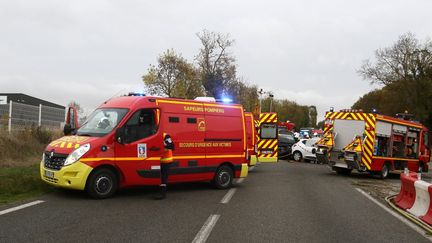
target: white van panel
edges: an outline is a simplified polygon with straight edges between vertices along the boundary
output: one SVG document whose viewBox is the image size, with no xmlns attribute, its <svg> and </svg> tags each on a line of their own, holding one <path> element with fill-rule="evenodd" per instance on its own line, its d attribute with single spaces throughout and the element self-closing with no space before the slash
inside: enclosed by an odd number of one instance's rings
<svg viewBox="0 0 432 243">
<path fill-rule="evenodd" d="M 342 120 L 336 119 L 334 122 L 334 126 L 333 131 L 335 138 L 335 143 L 334 148 L 337 152 L 343 148 L 347 145 L 358 135 L 362 136 L 364 132 L 365 128 L 365 121 L 353 120 Z"/>
</svg>

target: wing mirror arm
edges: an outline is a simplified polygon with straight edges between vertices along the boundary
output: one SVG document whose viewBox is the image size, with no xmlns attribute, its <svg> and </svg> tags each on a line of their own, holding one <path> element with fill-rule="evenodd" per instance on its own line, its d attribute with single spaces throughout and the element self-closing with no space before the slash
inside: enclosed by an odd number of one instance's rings
<svg viewBox="0 0 432 243">
<path fill-rule="evenodd" d="M 117 129 L 115 134 L 115 138 L 116 142 L 118 142 L 120 144 L 125 144 L 125 128 L 123 127 L 121 127 Z"/>
</svg>

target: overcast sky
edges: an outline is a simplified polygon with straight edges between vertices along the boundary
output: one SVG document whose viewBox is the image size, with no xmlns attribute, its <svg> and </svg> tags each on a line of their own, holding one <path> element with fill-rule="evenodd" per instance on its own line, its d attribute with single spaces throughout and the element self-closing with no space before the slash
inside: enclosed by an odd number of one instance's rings
<svg viewBox="0 0 432 243">
<path fill-rule="evenodd" d="M 192 62 L 200 46 L 196 33 L 204 29 L 229 34 L 236 42 L 231 51 L 237 59 L 238 75 L 266 90 L 274 92 L 276 98 L 293 100 L 301 104 L 317 106 L 321 120 L 325 110 L 332 105 L 337 109 L 348 108 L 362 95 L 374 88 L 356 73 L 364 59 L 373 57 L 375 49 L 392 45 L 402 33 L 412 32 L 422 41 L 432 36 L 431 0 L 364 0 L 360 1 L 314 0 L 297 1 L 173 0 L 133 0 L 113 1 L 101 0 L 71 1 L 49 0 L 0 0 L 0 92 L 19 92 L 64 105 L 73 99 L 91 111 L 109 97 L 143 88 L 141 78 L 150 64 L 155 64 L 158 55 L 170 47 Z"/>
</svg>

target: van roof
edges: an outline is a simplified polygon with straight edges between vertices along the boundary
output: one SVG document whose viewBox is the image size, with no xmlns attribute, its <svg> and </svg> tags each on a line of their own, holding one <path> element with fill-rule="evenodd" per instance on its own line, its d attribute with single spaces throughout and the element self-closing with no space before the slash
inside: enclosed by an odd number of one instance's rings
<svg viewBox="0 0 432 243">
<path fill-rule="evenodd" d="M 237 104 L 233 104 L 209 102 L 192 100 L 184 99 L 173 98 L 169 98 L 150 96 L 119 96 L 121 97 L 116 97 L 108 100 L 103 103 L 100 107 L 123 108 L 132 108 L 138 105 L 142 106 L 146 104 L 156 104 L 157 106 L 157 101 L 161 100 L 170 101 L 181 103 L 198 104 L 208 104 L 213 106 L 234 107 L 238 107 L 242 105 Z"/>
</svg>

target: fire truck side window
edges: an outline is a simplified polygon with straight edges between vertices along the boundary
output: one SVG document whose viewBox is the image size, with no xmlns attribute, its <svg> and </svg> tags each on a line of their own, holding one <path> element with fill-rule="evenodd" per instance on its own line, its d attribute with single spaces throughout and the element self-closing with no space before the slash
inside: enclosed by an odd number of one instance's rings
<svg viewBox="0 0 432 243">
<path fill-rule="evenodd" d="M 394 133 L 393 138 L 392 157 L 396 157 L 401 158 L 405 157 L 405 136 L 401 134 L 395 134 Z"/>
<path fill-rule="evenodd" d="M 387 137 L 381 136 L 377 136 L 376 141 L 376 146 L 374 150 L 374 155 L 384 157 L 388 157 L 389 155 L 389 138 Z"/>
<path fill-rule="evenodd" d="M 409 131 L 408 134 L 406 150 L 406 156 L 409 158 L 417 158 L 418 156 L 417 152 L 418 150 L 418 132 L 414 131 Z"/>
<path fill-rule="evenodd" d="M 135 112 L 128 121 L 125 126 L 125 132 L 126 138 L 125 136 L 126 143 L 130 143 L 147 137 L 152 135 L 156 133 L 157 129 L 156 122 L 156 114 L 157 112 L 153 109 L 144 109 Z"/>
</svg>

